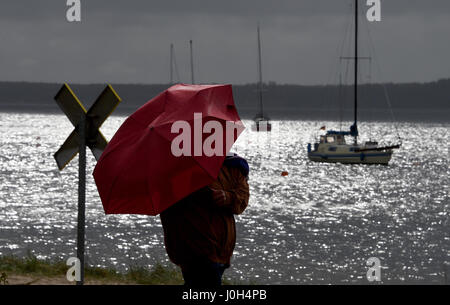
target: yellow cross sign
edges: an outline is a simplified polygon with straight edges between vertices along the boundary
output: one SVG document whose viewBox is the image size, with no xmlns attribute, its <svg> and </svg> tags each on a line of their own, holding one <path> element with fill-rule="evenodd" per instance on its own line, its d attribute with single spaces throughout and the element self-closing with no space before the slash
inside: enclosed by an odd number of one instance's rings
<svg viewBox="0 0 450 305">
<path fill-rule="evenodd" d="M 75 128 L 64 143 L 54 155 L 56 161 L 59 169 L 62 170 L 78 153 L 80 144 L 78 131 L 81 118 L 85 115 L 86 127 L 86 144 L 91 150 L 97 161 L 106 147 L 107 141 L 100 131 L 99 128 L 106 119 L 115 109 L 121 101 L 121 99 L 110 85 L 105 88 L 87 112 L 85 108 L 66 82 L 58 92 L 55 97 L 56 102 L 69 119 Z"/>
</svg>

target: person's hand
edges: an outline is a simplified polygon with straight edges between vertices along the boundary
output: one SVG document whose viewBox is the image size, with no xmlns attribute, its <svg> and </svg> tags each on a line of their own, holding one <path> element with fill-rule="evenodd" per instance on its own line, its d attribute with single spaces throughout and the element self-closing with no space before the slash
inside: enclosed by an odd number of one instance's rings
<svg viewBox="0 0 450 305">
<path fill-rule="evenodd" d="M 221 206 L 225 204 L 226 199 L 226 195 L 225 191 L 221 190 L 211 189 L 213 201 L 214 201 L 216 205 Z"/>
</svg>

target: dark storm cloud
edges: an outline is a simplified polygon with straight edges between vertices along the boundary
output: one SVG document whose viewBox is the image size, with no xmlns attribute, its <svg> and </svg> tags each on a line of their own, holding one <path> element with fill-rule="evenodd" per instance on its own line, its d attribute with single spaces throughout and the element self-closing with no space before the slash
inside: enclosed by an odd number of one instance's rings
<svg viewBox="0 0 450 305">
<path fill-rule="evenodd" d="M 233 83 L 254 82 L 256 78 L 256 23 L 260 21 L 262 29 L 264 79 L 287 83 L 325 83 L 337 57 L 336 48 L 343 37 L 346 24 L 351 18 L 350 0 L 302 0 L 281 1 L 265 0 L 217 1 L 213 0 L 123 1 L 82 0 L 82 22 L 77 24 L 65 21 L 66 0 L 30 1 L 1 1 L 0 8 L 0 38 L 2 42 L 0 49 L 0 80 L 96 82 L 168 82 L 168 51 L 170 43 L 174 43 L 182 81 L 189 82 L 189 68 L 188 39 L 194 39 L 196 78 L 202 82 L 228 82 Z M 383 69 L 382 81 L 425 81 L 448 76 L 450 69 L 447 58 L 450 48 L 447 37 L 450 27 L 450 2 L 441 0 L 426 1 L 412 0 L 383 0 L 382 5 L 382 22 L 369 24 L 380 64 Z M 362 8 L 366 1 L 360 1 Z"/>
<path fill-rule="evenodd" d="M 88 14 L 107 13 L 132 19 L 134 15 L 157 15 L 161 14 L 168 15 L 203 14 L 214 15 L 249 16 L 285 16 L 337 15 L 344 13 L 352 1 L 344 0 L 232 0 L 225 1 L 213 0 L 163 0 L 157 1 L 133 0 L 121 1 L 99 0 L 81 0 L 82 6 Z M 19 0 L 2 0 L 0 14 L 1 18 L 18 19 L 39 19 L 43 17 L 56 18 L 66 7 L 66 0 L 43 0 L 39 1 Z M 444 13 L 448 14 L 449 5 L 447 0 L 434 0 L 430 1 L 416 0 L 382 0 L 382 4 L 386 14 L 402 14 L 413 13 L 422 15 L 427 14 Z M 366 1 L 360 1 L 360 6 L 364 6 Z"/>
</svg>

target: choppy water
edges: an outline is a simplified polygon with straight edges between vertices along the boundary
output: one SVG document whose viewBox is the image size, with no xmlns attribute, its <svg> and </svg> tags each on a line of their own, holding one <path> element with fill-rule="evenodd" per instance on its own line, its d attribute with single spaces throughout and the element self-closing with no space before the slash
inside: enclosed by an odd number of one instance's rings
<svg viewBox="0 0 450 305">
<path fill-rule="evenodd" d="M 371 166 L 309 163 L 304 148 L 322 125 L 333 126 L 333 122 L 295 121 L 276 122 L 272 134 L 253 133 L 248 128 L 233 148 L 249 160 L 251 168 L 250 182 L 251 198 L 248 209 L 241 216 L 237 216 L 237 244 L 231 267 L 224 275 L 240 280 L 274 284 L 327 283 L 366 283 L 366 259 L 377 256 L 382 262 L 382 283 L 444 283 L 446 274 L 450 274 L 450 251 L 448 181 L 448 146 L 449 124 L 434 124 L 400 123 L 399 130 L 404 142 L 402 148 L 395 153 L 389 166 Z M 29 250 L 40 258 L 65 259 L 76 254 L 77 158 L 63 171 L 59 173 L 52 155 L 73 129 L 68 121 L 63 115 L 13 114 L 0 113 L 0 255 L 25 255 Z M 150 266 L 156 262 L 169 263 L 164 249 L 162 230 L 159 217 L 131 215 L 104 215 L 92 176 L 88 174 L 86 236 L 88 262 L 95 265 L 114 265 L 123 270 L 134 264 Z M 360 127 L 360 133 L 379 138 L 394 131 L 388 123 L 371 123 Z M 101 129 L 109 139 L 121 124 L 123 117 L 110 117 Z M 88 172 L 92 172 L 95 160 L 89 153 Z M 289 175 L 283 178 L 280 171 L 288 171 Z"/>
</svg>

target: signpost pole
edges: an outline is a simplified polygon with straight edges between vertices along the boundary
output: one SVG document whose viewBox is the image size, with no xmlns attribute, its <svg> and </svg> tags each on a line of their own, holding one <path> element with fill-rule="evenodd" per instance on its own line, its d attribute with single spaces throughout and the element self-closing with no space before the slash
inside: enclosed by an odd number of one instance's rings
<svg viewBox="0 0 450 305">
<path fill-rule="evenodd" d="M 65 83 L 58 92 L 54 99 L 63 112 L 64 112 L 75 128 L 62 145 L 54 155 L 59 170 L 64 169 L 67 164 L 79 153 L 78 209 L 77 230 L 77 256 L 79 263 L 79 277 L 76 275 L 77 285 L 84 285 L 85 245 L 85 214 L 86 180 L 86 146 L 90 148 L 97 162 L 102 154 L 108 143 L 102 134 L 99 129 L 102 124 L 121 101 L 121 99 L 110 85 L 106 87 L 87 111 L 81 102 L 76 96 L 68 84 Z"/>
<path fill-rule="evenodd" d="M 80 119 L 78 132 L 79 136 L 79 174 L 78 197 L 78 215 L 77 238 L 77 256 L 80 262 L 80 281 L 77 281 L 77 285 L 84 285 L 84 264 L 85 230 L 85 207 L 86 171 L 86 115 L 82 114 Z"/>
</svg>

